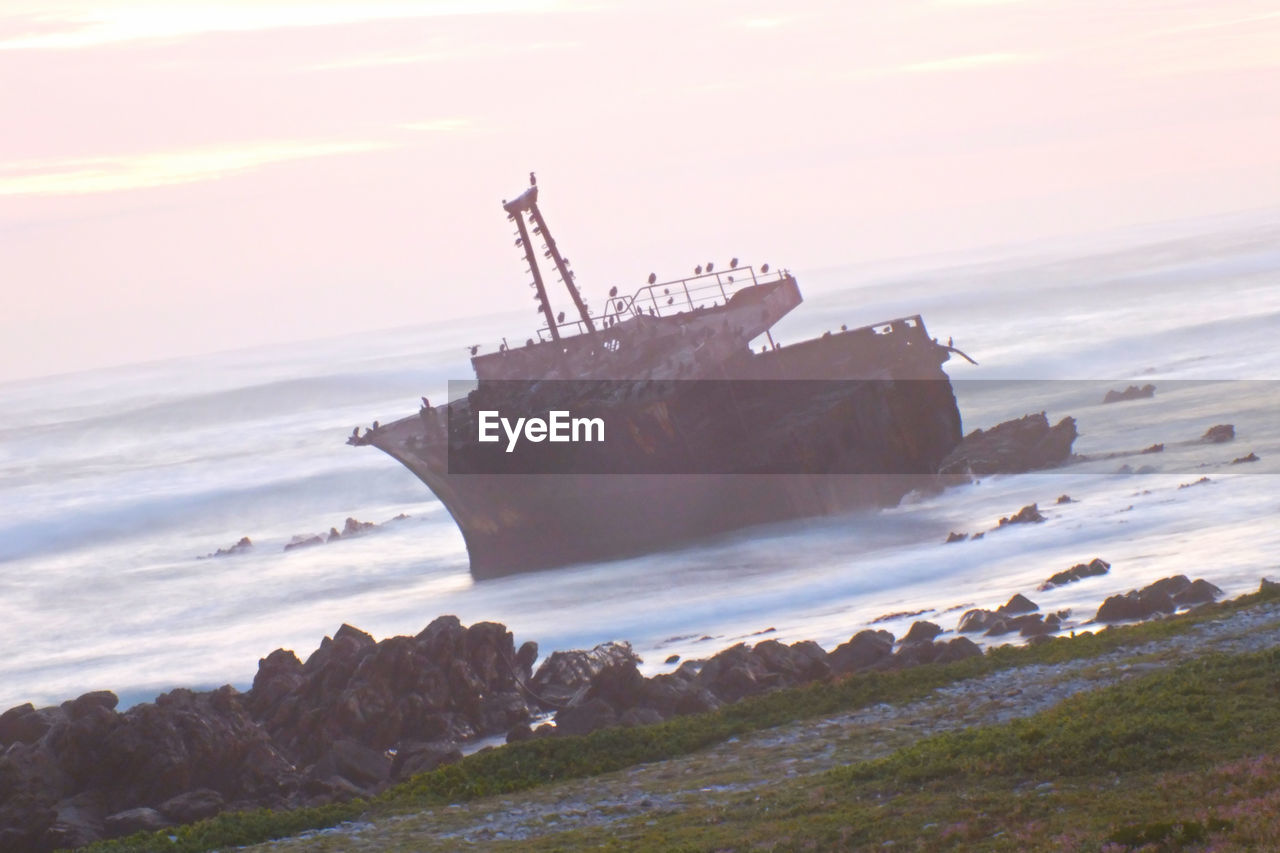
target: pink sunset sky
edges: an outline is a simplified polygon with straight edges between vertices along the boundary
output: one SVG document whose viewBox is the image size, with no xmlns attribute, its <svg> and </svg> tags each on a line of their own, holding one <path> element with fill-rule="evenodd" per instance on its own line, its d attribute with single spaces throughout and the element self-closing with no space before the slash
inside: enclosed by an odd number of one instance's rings
<svg viewBox="0 0 1280 853">
<path fill-rule="evenodd" d="M 523 266 L 499 202 L 520 192 L 537 169 L 543 208 L 589 299 L 615 285 L 632 290 L 652 271 L 669 278 L 730 255 L 802 269 L 1049 239 L 1136 224 L 1276 206 L 1280 193 L 1280 9 L 1272 2 L 1057 2 L 1053 0 L 897 0 L 881 2 L 523 2 L 519 0 L 253 0 L 246 2 L 6 0 L 0 9 L 0 281 L 0 380 L 479 314 L 528 301 Z"/>
</svg>

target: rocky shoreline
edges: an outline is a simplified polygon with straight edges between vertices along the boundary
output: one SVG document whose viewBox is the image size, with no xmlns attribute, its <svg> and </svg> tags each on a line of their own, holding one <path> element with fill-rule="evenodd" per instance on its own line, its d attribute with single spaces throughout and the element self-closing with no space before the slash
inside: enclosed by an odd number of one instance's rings
<svg viewBox="0 0 1280 853">
<path fill-rule="evenodd" d="M 249 692 L 226 686 L 209 692 L 176 689 L 120 713 L 113 692 L 92 692 L 52 707 L 17 706 L 0 715 L 0 850 L 46 851 L 199 820 L 225 811 L 312 806 L 375 794 L 397 782 L 462 758 L 462 746 L 481 738 L 505 737 L 508 742 L 659 722 L 670 717 L 703 712 L 767 691 L 837 678 L 865 670 L 890 670 L 979 656 L 983 648 L 964 634 L 981 631 L 990 638 L 1016 633 L 1035 641 L 1072 627 L 1064 613 L 1046 614 L 1020 593 L 996 611 L 972 609 L 960 615 L 953 638 L 937 623 L 916 620 L 901 639 L 884 630 L 864 629 L 829 652 L 813 641 L 739 643 L 707 659 L 683 661 L 674 671 L 645 677 L 629 644 L 611 641 L 589 650 L 555 651 L 539 664 L 537 643 L 515 644 L 513 634 L 499 623 L 483 622 L 464 627 L 455 616 L 440 616 L 417 635 L 378 640 L 346 624 L 302 662 L 292 651 L 278 649 L 262 659 Z M 1178 576 L 1103 602 L 1093 623 L 1141 619 L 1218 597 L 1216 586 Z M 1094 560 L 1053 576 L 1055 584 L 1105 571 L 1106 561 Z"/>
</svg>

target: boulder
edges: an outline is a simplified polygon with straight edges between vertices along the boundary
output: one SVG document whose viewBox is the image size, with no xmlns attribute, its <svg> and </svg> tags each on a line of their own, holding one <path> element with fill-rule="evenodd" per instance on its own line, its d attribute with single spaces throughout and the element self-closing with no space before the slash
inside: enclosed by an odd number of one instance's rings
<svg viewBox="0 0 1280 853">
<path fill-rule="evenodd" d="M 996 612 L 1000 615 L 1017 615 L 1039 611 L 1039 606 L 1021 594 L 1014 594 L 1007 603 L 998 608 Z"/>
<path fill-rule="evenodd" d="M 907 633 L 902 639 L 902 643 L 908 643 L 926 641 L 931 641 L 940 634 L 943 633 L 943 629 L 934 623 L 927 621 L 916 621 L 910 627 Z"/>
<path fill-rule="evenodd" d="M 568 704 L 580 691 L 584 691 L 599 672 L 611 663 L 641 662 L 628 642 L 606 642 L 589 650 L 555 651 L 539 666 L 530 683 L 531 689 L 539 696 L 553 704 Z"/>
<path fill-rule="evenodd" d="M 1204 443 L 1224 443 L 1233 440 L 1235 436 L 1234 426 L 1231 424 L 1219 424 L 1211 427 L 1202 435 L 1200 441 Z"/>
<path fill-rule="evenodd" d="M 963 614 L 956 630 L 962 633 L 982 632 L 988 630 L 1000 617 L 992 611 L 984 609 L 970 609 Z"/>
<path fill-rule="evenodd" d="M 601 698 L 594 698 L 576 706 L 561 709 L 556 713 L 555 720 L 557 733 L 564 735 L 584 735 L 596 730 L 613 726 L 618 724 L 618 715 L 614 708 Z"/>
<path fill-rule="evenodd" d="M 966 533 L 953 531 L 948 534 L 944 544 L 948 544 L 965 541 L 968 537 Z"/>
<path fill-rule="evenodd" d="M 1001 423 L 988 430 L 976 430 L 965 437 L 961 442 L 939 465 L 938 474 L 945 476 L 984 476 L 993 474 L 1016 473 L 1058 466 L 1069 458 L 1077 432 L 1074 418 L 1066 417 L 1051 428 L 1044 412 Z"/>
<path fill-rule="evenodd" d="M 147 807 L 139 807 L 118 812 L 107 816 L 104 820 L 104 833 L 106 838 L 115 838 L 129 835 L 139 832 L 150 832 L 165 828 L 172 825 L 160 812 L 153 808 Z"/>
<path fill-rule="evenodd" d="M 1078 564 L 1068 569 L 1053 575 L 1040 585 L 1039 590 L 1044 591 L 1052 588 L 1081 580 L 1087 577 L 1104 575 L 1109 572 L 1110 564 L 1098 557 L 1087 563 Z"/>
<path fill-rule="evenodd" d="M 167 819 L 179 824 L 189 823 L 216 815 L 224 807 L 224 799 L 218 791 L 206 788 L 199 788 L 175 796 L 167 800 L 158 807 L 158 811 Z"/>
<path fill-rule="evenodd" d="M 461 760 L 464 756 L 455 744 L 447 742 L 430 742 L 410 741 L 399 745 L 390 766 L 390 778 L 399 781 Z"/>
<path fill-rule="evenodd" d="M 1036 503 L 1024 506 L 1012 516 L 999 518 L 998 527 L 1003 527 L 1014 524 L 1033 523 L 1040 523 L 1047 520 L 1039 511 Z"/>
<path fill-rule="evenodd" d="M 1172 596 L 1174 603 L 1179 606 L 1189 606 L 1212 602 L 1222 595 L 1222 590 L 1204 579 L 1198 579 Z"/>
<path fill-rule="evenodd" d="M 1232 460 L 1231 464 L 1235 465 L 1256 462 L 1261 460 L 1252 450 L 1250 453 L 1243 457 L 1239 457 Z"/>
<path fill-rule="evenodd" d="M 894 636 L 885 630 L 864 630 L 854 635 L 848 642 L 839 646 L 828 655 L 827 661 L 833 673 L 842 675 L 873 667 L 893 655 Z"/>
</svg>

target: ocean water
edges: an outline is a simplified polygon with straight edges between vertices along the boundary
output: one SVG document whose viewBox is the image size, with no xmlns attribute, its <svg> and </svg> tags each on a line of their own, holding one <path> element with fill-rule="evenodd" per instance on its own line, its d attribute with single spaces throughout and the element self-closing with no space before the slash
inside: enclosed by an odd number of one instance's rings
<svg viewBox="0 0 1280 853">
<path fill-rule="evenodd" d="M 1280 216 L 1258 214 L 1160 233 L 1132 232 L 1081 245 L 796 273 L 808 301 L 774 330 L 783 345 L 832 330 L 921 312 L 932 335 L 949 338 L 981 363 L 948 362 L 967 431 L 1038 410 L 1079 421 L 1076 451 L 1092 459 L 1060 470 L 1002 477 L 907 500 L 894 509 L 766 526 L 712 538 L 664 553 L 477 582 L 470 577 L 461 535 L 425 487 L 385 454 L 343 444 L 352 427 L 413 413 L 422 394 L 443 399 L 447 380 L 470 378 L 465 345 L 528 333 L 525 312 L 3 384 L 0 395 L 0 709 L 25 701 L 50 704 L 92 689 L 114 689 L 128 705 L 177 686 L 249 685 L 261 656 L 280 646 L 305 656 L 345 621 L 381 637 L 417 631 L 439 614 L 502 622 L 546 652 L 627 638 L 656 672 L 667 655 L 703 656 L 771 627 L 778 640 L 815 639 L 829 648 L 886 613 L 920 610 L 952 630 L 963 606 L 995 606 L 1017 591 L 1085 622 L 1104 597 L 1177 572 L 1209 579 L 1234 596 L 1280 569 Z M 341 528 L 346 517 L 382 522 L 405 514 L 368 535 L 285 552 L 291 537 Z M 978 540 L 943 546 L 948 531 L 978 532 L 1030 502 L 1039 502 L 1048 522 L 1000 530 Z M 1097 556 L 1113 563 L 1112 573 L 1041 594 L 1033 590 L 1048 575 Z M 1102 406 L 1102 394 L 1131 382 L 1156 384 L 1154 399 Z M 1238 436 L 1231 444 L 1207 445 L 1193 441 L 1216 423 L 1234 423 Z M 197 559 L 246 535 L 255 543 L 249 554 Z M 1162 455 L 1127 455 L 1158 441 L 1167 444 Z M 900 635 L 912 619 L 896 618 L 882 624 Z M 1252 450 L 1259 463 L 1229 464 Z"/>
</svg>

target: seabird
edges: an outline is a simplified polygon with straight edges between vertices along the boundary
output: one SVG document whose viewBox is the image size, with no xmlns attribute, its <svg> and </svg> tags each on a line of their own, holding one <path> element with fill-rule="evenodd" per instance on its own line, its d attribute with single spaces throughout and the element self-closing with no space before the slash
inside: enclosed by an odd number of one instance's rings
<svg viewBox="0 0 1280 853">
<path fill-rule="evenodd" d="M 616 297 L 617 293 L 617 286 L 610 287 L 609 294 L 610 297 Z"/>
<path fill-rule="evenodd" d="M 470 353 L 474 357 L 477 353 L 480 345 L 473 345 L 469 347 Z"/>
<path fill-rule="evenodd" d="M 698 264 L 697 266 L 693 268 L 693 275 L 702 275 L 702 264 Z"/>
<path fill-rule="evenodd" d="M 648 284 L 652 285 L 652 284 L 656 283 L 656 273 L 650 273 L 648 277 Z"/>
<path fill-rule="evenodd" d="M 565 313 L 562 311 L 557 314 L 557 323 L 563 323 L 565 318 Z"/>
<path fill-rule="evenodd" d="M 529 174 L 530 184 L 532 186 L 536 186 L 536 178 L 535 174 L 532 170 Z"/>
<path fill-rule="evenodd" d="M 732 257 L 730 263 L 730 268 L 736 268 L 739 262 L 737 257 Z"/>
<path fill-rule="evenodd" d="M 706 273 L 712 273 L 714 266 L 714 262 L 708 262 L 706 266 Z"/>
</svg>

